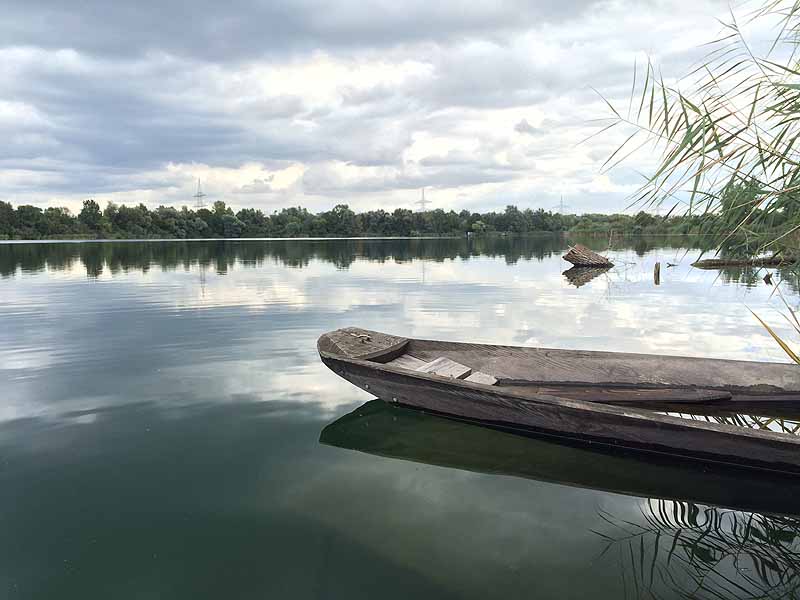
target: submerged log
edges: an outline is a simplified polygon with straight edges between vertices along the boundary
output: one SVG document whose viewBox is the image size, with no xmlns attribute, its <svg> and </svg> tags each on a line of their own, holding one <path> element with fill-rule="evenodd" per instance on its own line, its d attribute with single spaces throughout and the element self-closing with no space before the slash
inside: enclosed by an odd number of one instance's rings
<svg viewBox="0 0 800 600">
<path fill-rule="evenodd" d="M 610 267 L 614 265 L 609 259 L 595 252 L 580 244 L 577 244 L 570 248 L 563 258 L 567 261 L 578 267 Z"/>
<path fill-rule="evenodd" d="M 729 258 L 703 259 L 691 264 L 693 267 L 703 269 L 715 269 L 727 267 L 773 267 L 786 265 L 795 263 L 797 259 L 780 256 L 771 256 L 773 257 L 751 258 Z"/>
</svg>

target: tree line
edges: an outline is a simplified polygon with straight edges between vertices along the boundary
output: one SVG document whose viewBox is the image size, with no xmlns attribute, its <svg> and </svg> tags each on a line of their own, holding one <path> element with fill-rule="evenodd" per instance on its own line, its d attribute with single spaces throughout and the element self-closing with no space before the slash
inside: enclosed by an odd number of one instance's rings
<svg viewBox="0 0 800 600">
<path fill-rule="evenodd" d="M 103 210 L 95 200 L 85 200 L 80 212 L 75 216 L 68 208 L 44 208 L 23 204 L 15 209 L 10 203 L 0 201 L 0 239 L 105 238 L 179 238 L 299 237 L 420 236 L 462 235 L 466 232 L 484 233 L 489 232 L 565 231 L 576 222 L 574 215 L 560 215 L 544 211 L 520 210 L 510 205 L 504 212 L 476 213 L 439 209 L 421 212 L 400 208 L 390 212 L 381 209 L 356 213 L 343 203 L 328 211 L 313 213 L 302 207 L 289 207 L 267 215 L 260 209 L 245 208 L 236 212 L 223 201 L 216 201 L 211 208 L 190 209 L 161 206 L 151 210 L 142 204 L 130 207 L 109 202 Z"/>
<path fill-rule="evenodd" d="M 600 234 L 696 234 L 708 227 L 708 217 L 678 216 L 665 218 L 643 212 L 634 215 L 614 214 L 562 214 L 544 210 L 520 209 L 510 204 L 504 211 L 483 213 L 437 209 L 419 212 L 398 208 L 390 212 L 381 209 L 356 213 L 343 203 L 328 211 L 313 213 L 302 207 L 284 208 L 269 215 L 258 209 L 244 208 L 236 212 L 223 201 L 216 201 L 211 208 L 190 209 L 161 206 L 151 210 L 142 204 L 130 207 L 109 202 L 103 210 L 95 200 L 88 199 L 76 216 L 67 208 L 49 207 L 45 209 L 30 205 L 21 205 L 15 208 L 10 203 L 0 201 L 0 239 L 114 239 L 279 237 L 277 238 L 388 236 L 410 237 L 500 233 L 505 234 L 521 234 L 535 232 L 578 232 Z"/>
</svg>

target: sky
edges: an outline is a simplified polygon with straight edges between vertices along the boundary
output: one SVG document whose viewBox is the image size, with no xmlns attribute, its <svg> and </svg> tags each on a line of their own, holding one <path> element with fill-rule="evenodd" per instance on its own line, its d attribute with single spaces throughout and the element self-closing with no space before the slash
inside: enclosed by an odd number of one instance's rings
<svg viewBox="0 0 800 600">
<path fill-rule="evenodd" d="M 424 186 L 431 208 L 491 210 L 514 204 L 522 208 L 558 209 L 562 197 L 569 213 L 624 211 L 644 172 L 653 167 L 654 155 L 644 151 L 608 174 L 600 168 L 621 139 L 613 132 L 582 142 L 610 112 L 598 92 L 623 109 L 628 106 L 634 67 L 652 59 L 668 79 L 682 75 L 705 53 L 700 45 L 715 38 L 729 4 L 710 0 L 561 1 L 481 0 L 338 0 L 253 0 L 111 3 L 99 0 L 5 0 L 0 36 L 0 197 L 15 204 L 79 208 L 84 198 L 147 206 L 192 204 L 199 177 L 208 202 L 223 200 L 235 208 L 254 207 L 268 212 L 299 204 L 317 212 L 344 202 L 356 210 L 414 208 Z"/>
</svg>

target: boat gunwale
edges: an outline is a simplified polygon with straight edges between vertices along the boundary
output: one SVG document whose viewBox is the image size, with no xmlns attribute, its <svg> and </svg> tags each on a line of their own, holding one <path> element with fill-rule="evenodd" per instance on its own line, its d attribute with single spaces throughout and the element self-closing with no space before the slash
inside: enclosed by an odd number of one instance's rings
<svg viewBox="0 0 800 600">
<path fill-rule="evenodd" d="M 413 371 L 384 363 L 376 362 L 373 358 L 380 358 L 391 351 L 396 351 L 396 346 L 370 359 L 354 358 L 322 349 L 319 342 L 331 332 L 327 332 L 319 338 L 317 346 L 321 357 L 352 364 L 378 372 L 384 371 L 413 380 L 442 384 L 502 397 L 529 404 L 547 404 L 553 406 L 562 406 L 570 409 L 656 423 L 703 432 L 722 434 L 738 437 L 752 438 L 784 445 L 795 445 L 800 451 L 800 436 L 705 421 L 695 421 L 642 409 L 571 399 L 552 394 L 523 395 L 512 391 L 506 387 L 496 387 L 438 375 Z M 446 343 L 466 347 L 482 347 L 487 346 L 496 348 L 527 349 L 529 347 L 487 345 L 404 338 L 403 348 L 411 342 L 432 342 L 436 344 Z M 758 361 L 728 361 L 727 362 L 748 362 L 758 364 Z M 618 355 L 623 353 L 602 352 L 602 354 Z M 653 355 L 632 354 L 636 356 L 657 356 Z M 700 359 L 714 361 L 727 359 Z"/>
</svg>

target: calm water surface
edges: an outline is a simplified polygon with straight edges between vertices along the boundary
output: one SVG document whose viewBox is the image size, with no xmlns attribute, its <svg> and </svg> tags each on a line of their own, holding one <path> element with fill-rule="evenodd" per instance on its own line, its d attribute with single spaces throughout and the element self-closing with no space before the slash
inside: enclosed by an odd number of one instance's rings
<svg viewBox="0 0 800 600">
<path fill-rule="evenodd" d="M 749 314 L 748 305 L 791 336 L 760 273 L 699 271 L 688 266 L 699 252 L 641 240 L 610 253 L 618 267 L 577 287 L 562 275 L 564 242 L 551 237 L 520 240 L 263 241 L 0 244 L 0 598 L 717 598 L 796 597 L 800 583 L 800 523 L 791 517 L 772 517 L 709 506 L 622 495 L 515 476 L 501 465 L 470 466 L 504 445 L 503 435 L 439 429 L 443 449 L 477 439 L 444 467 L 407 456 L 401 460 L 319 443 L 322 429 L 350 412 L 372 410 L 369 396 L 329 372 L 319 361 L 314 342 L 326 330 L 352 325 L 410 336 L 493 343 L 784 361 L 781 352 Z M 380 441 L 392 427 L 426 427 L 436 422 L 396 413 L 374 435 Z M 676 263 L 655 287 L 651 274 L 656 261 Z M 784 293 L 796 305 L 796 288 L 789 281 Z"/>
</svg>

